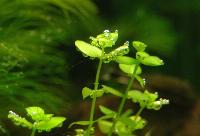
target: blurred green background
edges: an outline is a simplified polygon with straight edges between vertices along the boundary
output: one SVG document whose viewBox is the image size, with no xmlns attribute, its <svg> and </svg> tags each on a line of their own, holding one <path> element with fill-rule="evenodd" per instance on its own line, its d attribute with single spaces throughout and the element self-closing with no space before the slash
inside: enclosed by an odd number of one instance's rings
<svg viewBox="0 0 200 136">
<path fill-rule="evenodd" d="M 121 44 L 125 41 L 139 40 L 149 45 L 149 52 L 159 56 L 165 61 L 165 66 L 153 70 L 147 69 L 146 73 L 151 72 L 161 73 L 177 77 L 190 83 L 195 90 L 197 94 L 200 94 L 200 82 L 199 78 L 200 60 L 200 0 L 175 0 L 171 1 L 163 0 L 151 0 L 147 1 L 143 0 L 51 0 L 1 0 L 0 3 L 0 94 L 0 111 L 1 129 L 0 133 L 4 134 L 4 129 L 9 129 L 5 124 L 8 111 L 12 110 L 17 112 L 23 114 L 25 107 L 35 105 L 43 107 L 49 112 L 57 114 L 66 113 L 72 103 L 81 100 L 81 88 L 85 85 L 92 85 L 95 72 L 96 62 L 83 58 L 79 52 L 77 52 L 74 46 L 74 41 L 78 39 L 84 40 L 89 42 L 89 36 L 94 36 L 106 29 L 113 31 L 117 29 L 119 32 L 119 39 L 117 44 Z"/>
</svg>

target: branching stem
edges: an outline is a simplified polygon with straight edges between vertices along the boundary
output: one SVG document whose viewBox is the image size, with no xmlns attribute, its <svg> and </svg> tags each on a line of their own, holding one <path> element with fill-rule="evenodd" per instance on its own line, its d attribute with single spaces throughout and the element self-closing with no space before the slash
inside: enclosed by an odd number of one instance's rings
<svg viewBox="0 0 200 136">
<path fill-rule="evenodd" d="M 119 107 L 118 110 L 117 114 L 113 120 L 113 123 L 108 135 L 108 136 L 112 136 L 112 134 L 114 130 L 116 123 L 122 112 L 127 98 L 128 97 L 128 93 L 131 88 L 134 81 L 136 72 L 139 65 L 140 64 L 136 64 L 136 66 L 134 68 L 133 74 L 131 75 L 131 79 L 129 81 L 128 85 L 126 89 L 125 94 L 124 94 Z"/>
<path fill-rule="evenodd" d="M 31 136 L 35 136 L 36 129 L 33 127 L 31 134 Z"/>
<path fill-rule="evenodd" d="M 96 100 L 96 94 L 95 92 L 93 96 L 91 108 L 90 115 L 89 125 L 84 136 L 90 136 L 90 131 L 93 125 L 94 116 L 95 112 Z M 102 66 L 104 53 L 104 49 L 102 47 L 102 54 L 100 59 L 99 62 L 98 66 L 95 80 L 94 85 L 94 90 L 96 91 L 98 89 L 99 85 L 99 79 L 100 73 Z"/>
</svg>

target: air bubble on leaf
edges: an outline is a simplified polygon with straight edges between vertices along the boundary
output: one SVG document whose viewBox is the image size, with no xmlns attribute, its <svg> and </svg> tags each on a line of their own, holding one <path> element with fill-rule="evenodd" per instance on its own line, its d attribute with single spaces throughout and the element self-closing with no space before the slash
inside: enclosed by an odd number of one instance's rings
<svg viewBox="0 0 200 136">
<path fill-rule="evenodd" d="M 146 80 L 147 79 L 143 78 L 144 85 L 146 85 Z"/>
<path fill-rule="evenodd" d="M 111 31 L 107 30 L 104 30 L 104 33 L 109 33 Z"/>
<path fill-rule="evenodd" d="M 104 30 L 104 33 L 105 37 L 109 37 L 110 35 L 110 34 L 109 30 Z"/>
</svg>

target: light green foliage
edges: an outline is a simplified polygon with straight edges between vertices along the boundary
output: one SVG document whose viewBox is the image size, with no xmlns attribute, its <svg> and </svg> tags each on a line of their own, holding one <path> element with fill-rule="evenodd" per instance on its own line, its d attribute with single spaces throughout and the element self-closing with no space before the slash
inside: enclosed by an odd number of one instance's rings
<svg viewBox="0 0 200 136">
<path fill-rule="evenodd" d="M 110 48 L 115 45 L 116 42 L 118 38 L 118 33 L 117 29 L 116 31 L 112 33 L 108 30 L 106 30 L 101 34 L 100 34 L 95 37 L 90 37 L 91 41 L 91 44 L 79 40 L 75 41 L 75 44 L 78 50 L 82 52 L 85 57 L 89 56 L 91 58 L 98 58 L 99 60 L 96 76 L 94 84 L 94 89 L 89 89 L 88 87 L 84 87 L 82 90 L 82 94 L 83 98 L 84 99 L 90 96 L 92 99 L 92 104 L 90 114 L 90 120 L 85 122 L 80 121 L 72 123 L 70 126 L 75 124 L 80 125 L 89 125 L 85 133 L 84 131 L 84 135 L 89 136 L 91 128 L 96 121 L 93 120 L 94 116 L 95 108 L 96 98 L 103 96 L 104 93 L 110 93 L 115 95 L 122 96 L 121 93 L 113 89 L 106 86 L 102 86 L 104 87 L 99 89 L 99 78 L 100 72 L 102 65 L 102 63 L 108 63 L 111 61 L 117 61 L 117 58 L 126 54 L 129 52 L 129 42 L 125 42 L 124 45 L 121 46 L 108 52 L 107 52 L 106 48 Z M 114 117 L 109 115 L 108 117 L 107 115 L 97 119 L 100 120 Z"/>
<path fill-rule="evenodd" d="M 28 129 L 32 129 L 33 125 L 32 123 L 28 121 L 24 118 L 21 117 L 15 113 L 11 111 L 9 111 L 8 118 L 12 120 L 13 121 L 15 125 L 30 128 Z"/>
<path fill-rule="evenodd" d="M 133 99 L 131 100 L 135 103 L 139 103 L 141 105 L 139 106 L 145 108 L 150 109 L 159 110 L 162 106 L 163 105 L 169 104 L 169 100 L 164 99 L 160 98 L 161 99 L 157 100 L 158 96 L 157 92 L 153 93 L 151 93 L 146 90 L 144 91 L 146 92 L 142 92 L 137 90 L 132 90 L 128 92 L 128 98 Z"/>
<path fill-rule="evenodd" d="M 87 98 L 89 95 L 92 99 L 95 94 L 97 96 L 95 97 L 100 97 L 104 94 L 104 90 L 103 89 L 93 90 L 90 89 L 86 87 L 85 87 L 82 89 L 82 93 L 83 99 Z"/>
<path fill-rule="evenodd" d="M 116 60 L 116 62 L 118 62 L 120 64 L 124 64 L 129 65 L 136 64 L 139 62 L 135 59 L 127 56 L 118 56 Z"/>
<path fill-rule="evenodd" d="M 144 92 L 139 90 L 130 90 L 134 80 L 136 79 L 138 81 L 142 88 L 145 88 L 145 80 L 140 76 L 142 72 L 141 64 L 148 66 L 159 66 L 164 64 L 162 60 L 156 56 L 152 56 L 145 51 L 147 45 L 139 41 L 133 41 L 132 44 L 136 51 L 136 58 L 125 56 L 123 56 L 129 52 L 129 42 L 126 42 L 121 46 L 109 52 L 106 52 L 105 48 L 112 47 L 116 42 L 118 38 L 118 32 L 111 33 L 107 30 L 100 34 L 96 37 L 89 37 L 92 41 L 91 44 L 78 40 L 75 43 L 76 47 L 82 52 L 84 56 L 88 56 L 92 58 L 96 58 L 100 59 L 98 67 L 94 85 L 95 85 L 93 90 L 85 86 L 82 90 L 82 95 L 84 100 L 88 97 L 92 98 L 92 106 L 90 114 L 90 121 L 79 121 L 72 123 L 69 127 L 73 125 L 79 125 L 88 126 L 88 130 L 81 130 L 77 132 L 77 136 L 88 136 L 92 135 L 91 130 L 93 124 L 97 122 L 101 132 L 110 136 L 114 133 L 120 136 L 133 136 L 136 130 L 144 128 L 146 124 L 146 120 L 139 116 L 144 108 L 149 109 L 159 110 L 163 105 L 169 104 L 169 100 L 160 98 L 158 99 L 158 93 L 151 93 L 146 90 Z M 99 76 L 102 63 L 109 63 L 110 61 L 114 61 L 118 63 L 120 69 L 131 77 L 125 93 L 113 88 L 102 84 L 102 88 L 99 88 Z M 104 115 L 95 120 L 93 119 L 94 117 L 96 98 L 101 97 L 108 93 L 119 97 L 123 99 L 120 104 L 117 112 L 110 109 L 106 107 L 101 105 L 99 106 L 100 110 Z M 139 111 L 134 115 L 131 110 L 123 112 L 123 108 L 127 99 L 131 99 L 133 103 L 139 103 L 140 107 Z"/>
<path fill-rule="evenodd" d="M 126 54 L 129 52 L 129 43 L 127 42 L 125 42 L 124 45 L 121 46 L 107 54 L 106 53 L 103 59 L 104 63 L 108 63 L 113 60 L 113 61 L 117 60 L 117 58 Z"/>
<path fill-rule="evenodd" d="M 119 64 L 119 68 L 129 76 L 131 77 L 125 93 L 123 94 L 115 89 L 108 87 L 104 85 L 103 88 L 107 92 L 117 96 L 122 97 L 122 100 L 119 107 L 118 112 L 113 111 L 105 107 L 101 106 L 100 107 L 101 112 L 105 114 L 109 114 L 113 113 L 113 122 L 105 120 L 106 119 L 100 120 L 98 121 L 98 125 L 103 134 L 107 134 L 110 136 L 114 133 L 120 136 L 133 136 L 136 130 L 144 128 L 146 124 L 146 120 L 143 119 L 140 115 L 142 111 L 144 108 L 149 109 L 159 110 L 163 105 L 169 104 L 169 100 L 160 98 L 159 100 L 158 98 L 158 94 L 156 93 L 150 93 L 149 91 L 145 90 L 144 92 L 139 90 L 130 90 L 132 84 L 135 78 L 138 81 L 142 88 L 145 88 L 145 81 L 140 75 L 142 72 L 141 64 L 148 66 L 159 66 L 164 64 L 162 60 L 158 57 L 149 55 L 145 50 L 147 47 L 147 45 L 141 42 L 137 41 L 133 41 L 132 43 L 134 48 L 136 49 L 136 58 L 134 58 L 126 56 L 118 56 L 116 60 Z M 131 112 L 128 112 L 122 113 L 125 103 L 126 99 L 131 99 L 133 103 L 139 103 L 140 107 L 139 111 L 134 115 L 133 116 Z"/>
<path fill-rule="evenodd" d="M 94 37 L 90 37 L 91 41 L 92 40 L 91 44 L 94 46 L 100 47 L 101 48 L 112 47 L 114 45 L 118 38 L 118 33 L 117 29 L 114 33 L 110 33 L 110 32 L 109 30 L 105 30 L 102 34 L 99 34 L 96 38 Z"/>
<path fill-rule="evenodd" d="M 147 56 L 149 57 L 145 57 L 141 62 L 143 64 L 149 66 L 155 66 L 164 65 L 164 62 L 159 58 L 155 56 Z"/>
<path fill-rule="evenodd" d="M 45 114 L 44 110 L 42 108 L 38 107 L 28 107 L 27 109 L 26 107 L 27 115 L 31 117 L 34 122 L 32 123 L 28 121 L 24 118 L 21 117 L 15 113 L 11 111 L 9 112 L 8 117 L 8 118 L 12 120 L 15 125 L 25 127 L 32 130 L 34 133 L 37 129 L 38 132 L 47 131 L 51 131 L 49 130 L 53 129 L 53 128 L 62 126 L 62 123 L 67 119 L 64 117 L 53 117 L 53 114 Z"/>
<path fill-rule="evenodd" d="M 124 64 L 119 64 L 119 68 L 124 72 L 130 75 L 133 73 L 136 67 L 136 65 L 134 64 L 130 65 Z M 136 71 L 136 74 L 141 74 L 142 72 L 141 68 L 139 66 Z"/>
<path fill-rule="evenodd" d="M 146 123 L 146 121 L 139 116 L 135 117 L 137 116 L 132 116 L 130 117 L 123 117 L 119 118 L 117 122 L 116 123 L 114 130 L 114 133 L 120 136 L 131 136 L 133 135 L 132 132 L 139 129 L 143 129 L 145 127 Z M 98 120 L 98 125 L 100 130 L 101 130 L 102 133 L 107 134 L 108 134 L 111 128 L 113 123 L 109 121 L 104 120 L 100 120 L 99 122 Z"/>
<path fill-rule="evenodd" d="M 106 115 L 111 114 L 116 114 L 116 112 L 108 108 L 101 105 L 99 107 L 101 112 Z"/>
<path fill-rule="evenodd" d="M 102 85 L 103 89 L 105 92 L 105 93 L 109 93 L 114 95 L 117 96 L 122 97 L 123 95 L 121 92 L 113 88 L 109 87 L 105 85 Z"/>
<path fill-rule="evenodd" d="M 145 51 L 145 50 L 147 46 L 147 45 L 139 41 L 133 41 L 132 44 L 135 49 L 140 52 L 141 50 L 141 52 Z"/>
<path fill-rule="evenodd" d="M 93 41 L 91 41 L 91 44 L 79 40 L 75 41 L 75 44 L 78 50 L 79 50 L 84 54 L 82 55 L 86 57 L 88 56 L 92 58 L 99 58 L 100 60 L 101 56 L 103 56 L 102 58 L 104 63 L 108 63 L 111 61 L 116 61 L 119 56 L 122 56 L 128 53 L 129 51 L 129 42 L 125 42 L 124 45 L 121 46 L 107 53 L 105 52 L 104 51 L 102 55 L 102 49 L 109 48 L 107 47 L 112 47 L 116 42 L 118 38 L 118 33 L 117 29 L 114 33 L 110 33 L 110 31 L 109 30 L 105 30 L 102 34 L 99 34 L 96 38 L 92 37 L 89 38 Z"/>
<path fill-rule="evenodd" d="M 99 58 L 101 57 L 102 51 L 98 48 L 87 43 L 83 41 L 79 41 L 79 40 L 75 42 L 76 47 L 84 54 L 82 55 L 88 56 L 94 58 L 96 57 Z"/>
</svg>

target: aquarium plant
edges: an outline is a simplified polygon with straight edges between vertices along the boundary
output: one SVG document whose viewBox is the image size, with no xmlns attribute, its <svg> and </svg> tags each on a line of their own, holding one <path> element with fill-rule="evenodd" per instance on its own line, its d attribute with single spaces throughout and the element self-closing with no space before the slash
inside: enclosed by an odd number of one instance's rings
<svg viewBox="0 0 200 136">
<path fill-rule="evenodd" d="M 32 130 L 31 135 L 32 136 L 34 136 L 37 130 L 39 132 L 46 131 L 48 131 L 47 132 L 56 127 L 58 127 L 62 126 L 62 123 L 67 119 L 64 117 L 54 117 L 53 118 L 54 114 L 45 114 L 44 110 L 42 108 L 38 107 L 29 107 L 27 108 L 26 109 L 27 115 L 34 121 L 32 122 L 28 121 L 27 119 L 20 116 L 14 112 L 13 111 L 9 111 L 8 118 L 12 120 L 15 125 L 27 128 Z"/>
<path fill-rule="evenodd" d="M 136 51 L 136 57 L 123 56 L 129 53 L 129 42 L 126 42 L 121 46 L 115 49 L 112 49 L 116 42 L 118 38 L 118 31 L 112 32 L 106 30 L 101 34 L 96 37 L 90 37 L 91 41 L 90 43 L 78 40 L 75 43 L 77 49 L 82 53 L 84 57 L 88 57 L 93 60 L 94 59 L 98 59 L 99 63 L 98 65 L 93 89 L 86 87 L 82 88 L 82 93 L 83 99 L 90 98 L 92 99 L 89 121 L 79 121 L 72 123 L 69 127 L 75 124 L 88 126 L 87 130 L 77 129 L 77 136 L 88 136 L 93 135 L 94 131 L 93 125 L 97 122 L 101 132 L 110 136 L 114 133 L 120 136 L 132 136 L 137 129 L 142 129 L 146 124 L 146 120 L 141 117 L 141 112 L 145 109 L 159 110 L 162 106 L 168 104 L 169 100 L 161 98 L 158 98 L 158 93 L 150 90 L 145 89 L 145 81 L 141 76 L 142 70 L 141 65 L 152 66 L 160 66 L 164 64 L 164 63 L 159 57 L 148 54 L 145 50 L 147 45 L 139 41 L 133 41 L 132 44 L 133 47 Z M 119 68 L 128 75 L 130 79 L 125 92 L 117 90 L 113 88 L 106 85 L 99 85 L 99 78 L 101 69 L 103 63 L 108 63 L 112 61 L 119 63 Z M 117 111 L 114 111 L 104 106 L 100 106 L 100 111 L 105 115 L 97 119 L 94 119 L 96 99 L 102 96 L 107 93 L 111 94 L 122 98 L 122 99 Z M 139 111 L 133 114 L 131 110 L 123 111 L 125 103 L 129 98 L 134 103 L 138 103 L 140 107 Z M 133 84 L 134 80 L 137 80 L 143 89 L 139 90 L 132 89 Z M 107 119 L 111 120 L 113 121 L 108 121 Z"/>
</svg>

